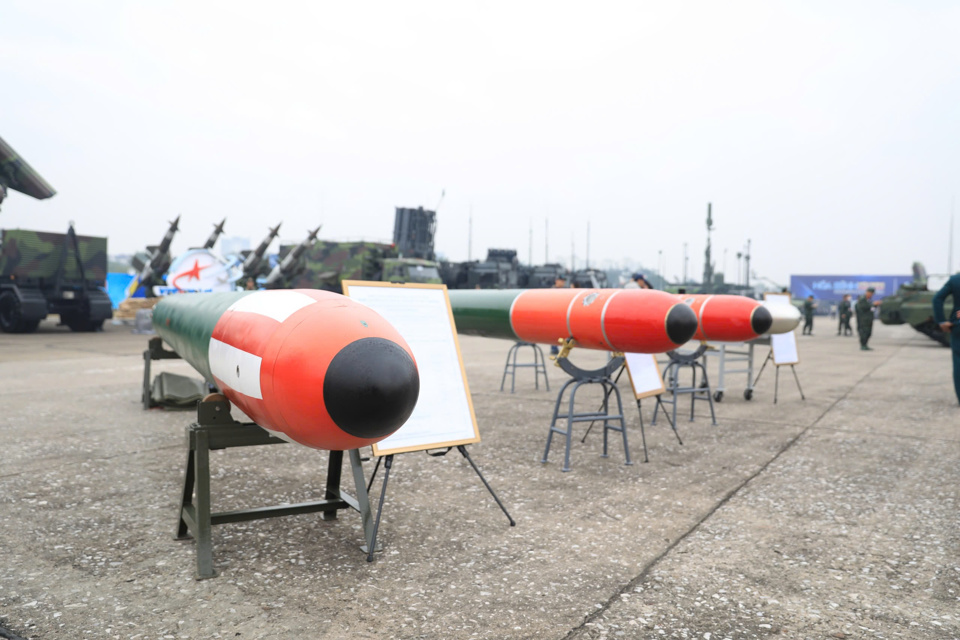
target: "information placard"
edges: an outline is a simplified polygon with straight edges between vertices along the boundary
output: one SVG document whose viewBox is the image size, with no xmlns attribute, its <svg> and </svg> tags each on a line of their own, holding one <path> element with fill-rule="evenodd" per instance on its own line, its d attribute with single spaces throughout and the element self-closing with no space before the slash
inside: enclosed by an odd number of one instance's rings
<svg viewBox="0 0 960 640">
<path fill-rule="evenodd" d="M 658 364 L 654 355 L 650 354 L 624 353 L 625 359 L 628 374 L 636 399 L 640 399 L 658 395 L 666 391 Z"/>
<path fill-rule="evenodd" d="M 792 331 L 784 334 L 774 334 L 770 336 L 773 359 L 774 364 L 778 366 L 789 365 L 794 365 L 799 363 L 799 358 L 795 332 Z M 764 294 L 765 304 L 772 306 L 775 305 L 792 305 L 790 294 L 770 293 Z"/>
<path fill-rule="evenodd" d="M 373 453 L 377 456 L 475 443 L 480 439 L 452 313 L 445 284 L 400 284 L 346 280 L 342 282 L 344 293 L 352 299 L 373 309 L 397 329 L 410 346 L 417 364 L 420 380 L 420 391 L 417 405 L 408 421 L 396 432 L 373 446 Z"/>
</svg>

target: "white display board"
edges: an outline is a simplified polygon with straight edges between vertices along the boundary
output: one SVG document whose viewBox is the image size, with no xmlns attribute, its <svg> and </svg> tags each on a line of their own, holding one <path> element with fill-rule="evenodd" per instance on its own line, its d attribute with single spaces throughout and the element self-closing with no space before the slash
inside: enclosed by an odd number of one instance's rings
<svg viewBox="0 0 960 640">
<path fill-rule="evenodd" d="M 799 363 L 799 357 L 795 331 L 792 331 L 784 334 L 772 334 L 770 337 L 774 364 L 778 366 L 787 365 L 794 365 Z M 764 296 L 765 304 L 769 306 L 782 305 L 791 305 L 791 297 L 789 294 L 767 293 Z"/>
<path fill-rule="evenodd" d="M 624 353 L 628 374 L 636 399 L 640 399 L 661 394 L 666 391 L 659 366 L 653 354 Z"/>
<path fill-rule="evenodd" d="M 480 438 L 446 287 L 439 284 L 398 284 L 346 280 L 342 282 L 344 293 L 352 299 L 373 309 L 397 329 L 413 351 L 420 379 L 420 392 L 416 407 L 408 421 L 396 432 L 373 446 L 374 455 L 379 456 L 480 442 Z"/>
</svg>

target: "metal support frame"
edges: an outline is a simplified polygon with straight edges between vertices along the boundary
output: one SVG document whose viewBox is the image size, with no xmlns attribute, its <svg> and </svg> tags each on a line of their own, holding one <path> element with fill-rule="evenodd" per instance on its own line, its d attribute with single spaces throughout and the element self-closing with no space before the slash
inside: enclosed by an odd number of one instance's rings
<svg viewBox="0 0 960 640">
<path fill-rule="evenodd" d="M 774 362 L 776 372 L 775 375 L 775 391 L 773 403 L 776 404 L 778 399 L 779 373 L 780 366 L 790 366 L 791 371 L 792 371 L 802 400 L 805 401 L 805 396 L 803 393 L 797 373 L 793 364 L 787 365 L 778 365 Z M 773 361 L 773 352 L 771 348 L 754 382 L 754 387 L 759 380 L 767 363 Z"/>
<path fill-rule="evenodd" d="M 321 512 L 324 520 L 336 519 L 338 509 L 352 508 L 361 514 L 365 543 L 361 548 L 365 552 L 373 548 L 374 532 L 362 464 L 358 450 L 348 451 L 356 493 L 356 497 L 344 493 L 340 487 L 344 451 L 330 451 L 324 499 L 305 503 L 281 505 L 222 512 L 212 512 L 209 451 L 213 450 L 247 446 L 282 444 L 286 441 L 271 435 L 256 424 L 236 422 L 231 416 L 229 403 L 224 399 L 210 399 L 198 403 L 198 420 L 186 428 L 187 444 L 187 458 L 175 537 L 179 540 L 195 538 L 197 551 L 197 579 L 211 578 L 216 574 L 213 563 L 212 527 L 221 524 L 308 513 Z"/>
<path fill-rule="evenodd" d="M 726 388 L 726 374 L 739 374 L 746 373 L 747 383 L 743 393 L 744 399 L 748 401 L 752 400 L 754 389 L 753 375 L 754 371 L 754 354 L 757 341 L 751 341 L 740 343 L 721 343 L 718 358 L 718 379 L 714 390 L 713 397 L 716 402 L 722 402 Z"/>
<path fill-rule="evenodd" d="M 504 386 L 507 375 L 511 375 L 511 394 L 513 394 L 515 389 L 515 377 L 517 368 L 533 368 L 535 373 L 535 388 L 539 391 L 539 376 L 543 375 L 545 382 L 545 387 L 548 392 L 550 390 L 546 367 L 546 359 L 539 344 L 519 341 L 512 345 L 508 352 L 504 368 L 500 391 L 504 391 Z M 528 347 L 532 348 L 535 360 L 531 363 L 517 363 L 517 357 L 519 350 L 524 347 Z"/>
<path fill-rule="evenodd" d="M 663 376 L 666 386 L 666 391 L 671 393 L 671 398 L 666 400 L 661 399 L 655 408 L 651 424 L 655 426 L 658 411 L 662 406 L 666 415 L 666 404 L 672 404 L 672 424 L 676 426 L 677 418 L 677 407 L 680 395 L 690 395 L 691 400 L 690 411 L 690 422 L 694 421 L 696 402 L 705 400 L 709 403 L 712 425 L 717 425 L 715 414 L 712 394 L 705 365 L 698 359 L 705 352 L 698 350 L 699 354 L 696 358 L 686 357 L 675 358 L 670 351 L 671 361 L 664 371 Z M 692 378 L 690 386 L 680 386 L 680 371 L 682 367 L 690 368 Z M 702 377 L 701 384 L 697 383 L 697 370 L 701 372 Z"/>
<path fill-rule="evenodd" d="M 151 360 L 180 359 L 180 357 L 175 351 L 164 349 L 161 337 L 153 337 L 148 342 L 148 349 L 143 352 L 144 365 L 144 369 L 142 393 L 142 403 L 144 410 L 149 409 L 154 406 L 152 402 L 151 393 Z"/>
<path fill-rule="evenodd" d="M 570 453 L 574 423 L 603 421 L 603 452 L 601 457 L 608 458 L 608 437 L 610 431 L 622 433 L 625 461 L 625 465 L 633 465 L 631 460 L 620 392 L 616 384 L 610 377 L 612 373 L 623 366 L 624 360 L 623 356 L 616 356 L 609 361 L 605 367 L 590 371 L 581 369 L 570 363 L 567 356 L 574 343 L 569 339 L 556 359 L 558 365 L 571 376 L 558 393 L 544 453 L 540 463 L 547 463 L 553 435 L 555 433 L 565 436 L 565 451 L 563 472 L 570 471 Z M 604 392 L 604 399 L 598 411 L 580 413 L 575 412 L 575 399 L 577 391 L 584 385 L 600 384 Z M 568 410 L 561 416 L 560 409 L 565 393 L 572 387 L 569 397 Z M 617 413 L 611 414 L 609 410 L 609 398 L 612 393 L 616 399 Z M 558 420 L 566 420 L 566 429 L 557 426 Z M 619 422 L 619 426 L 612 426 L 610 422 Z"/>
<path fill-rule="evenodd" d="M 642 414 L 641 398 L 636 398 L 644 455 L 644 462 L 648 464 L 649 460 L 645 436 L 645 427 Z M 664 407 L 664 414 L 667 418 L 678 441 L 682 445 L 683 443 L 675 424 L 671 419 Z M 596 421 L 592 421 L 580 442 L 584 443 Z M 618 383 L 621 376 L 626 367 L 622 365 L 619 370 L 616 377 L 613 381 L 614 385 Z M 663 404 L 659 393 L 655 396 L 658 407 Z M 611 393 L 608 389 L 605 393 L 604 403 Z M 601 407 L 598 408 L 598 412 L 605 406 L 601 403 Z"/>
<path fill-rule="evenodd" d="M 384 463 L 384 476 L 379 497 L 377 513 L 373 526 L 371 550 L 375 546 L 382 514 L 388 481 L 394 460 L 394 454 L 388 454 L 382 458 L 378 458 L 367 487 L 368 491 L 372 485 L 382 459 Z M 511 526 L 516 526 L 516 523 L 470 456 L 465 445 L 457 445 L 457 449 L 469 463 L 484 485 L 508 519 Z M 451 451 L 453 447 L 447 447 L 437 452 L 424 451 L 432 457 L 439 457 L 444 456 Z M 367 553 L 367 562 L 373 562 L 373 550 Z"/>
</svg>

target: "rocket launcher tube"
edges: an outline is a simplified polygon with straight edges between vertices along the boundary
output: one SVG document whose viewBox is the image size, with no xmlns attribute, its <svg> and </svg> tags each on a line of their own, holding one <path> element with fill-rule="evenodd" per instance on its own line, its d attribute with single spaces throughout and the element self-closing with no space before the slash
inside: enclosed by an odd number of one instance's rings
<svg viewBox="0 0 960 640">
<path fill-rule="evenodd" d="M 525 290 L 452 290 L 448 292 L 458 332 L 531 342 L 555 344 L 559 340 L 574 337 L 578 346 L 593 349 L 645 353 L 660 353 L 674 349 L 688 341 L 697 330 L 697 320 L 693 311 L 673 296 L 660 291 L 621 289 L 529 289 Z"/>
<path fill-rule="evenodd" d="M 182 357 L 222 391 L 231 402 L 262 427 L 283 438 L 317 449 L 342 450 L 370 445 L 392 434 L 411 416 L 419 393 L 419 376 L 411 350 L 396 330 L 374 311 L 341 295 L 315 290 L 278 290 L 219 293 L 181 294 L 165 298 L 154 308 L 153 323 L 159 335 Z"/>
</svg>

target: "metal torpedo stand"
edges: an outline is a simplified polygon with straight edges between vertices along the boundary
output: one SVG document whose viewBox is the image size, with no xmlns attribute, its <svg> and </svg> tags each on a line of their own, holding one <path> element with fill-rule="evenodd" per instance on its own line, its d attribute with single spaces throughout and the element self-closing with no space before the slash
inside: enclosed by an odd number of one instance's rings
<svg viewBox="0 0 960 640">
<path fill-rule="evenodd" d="M 512 346 L 508 352 L 504 368 L 500 391 L 503 391 L 504 386 L 507 375 L 511 376 L 511 394 L 514 393 L 516 368 L 533 368 L 535 373 L 535 388 L 539 391 L 539 379 L 540 375 L 544 376 L 546 391 L 550 390 L 547 376 L 546 365 L 546 360 L 542 349 L 538 344 L 534 343 L 518 341 Z M 517 356 L 520 348 L 530 347 L 533 351 L 534 358 L 533 362 L 517 363 Z"/>
<path fill-rule="evenodd" d="M 161 337 L 154 337 L 149 340 L 148 345 L 148 349 L 143 352 L 144 366 L 144 370 L 142 396 L 142 404 L 144 409 L 149 409 L 152 407 L 151 396 L 151 360 L 180 359 L 180 356 L 175 351 L 164 349 Z"/>
<path fill-rule="evenodd" d="M 770 338 L 760 338 L 742 343 L 721 343 L 719 348 L 718 365 L 718 382 L 714 391 L 713 397 L 716 402 L 722 402 L 726 388 L 726 375 L 733 374 L 746 374 L 746 386 L 743 392 L 744 399 L 748 401 L 753 399 L 754 385 L 753 373 L 754 369 L 754 354 L 756 345 L 770 345 Z"/>
<path fill-rule="evenodd" d="M 694 352 L 685 355 L 675 350 L 667 353 L 670 361 L 663 373 L 663 378 L 666 384 L 666 390 L 671 393 L 671 398 L 667 400 L 662 400 L 655 408 L 651 424 L 655 426 L 658 411 L 662 405 L 672 404 L 672 425 L 676 425 L 678 396 L 683 395 L 690 395 L 691 399 L 690 414 L 690 422 L 694 421 L 696 401 L 707 401 L 710 409 L 712 424 L 717 425 L 714 409 L 713 398 L 705 365 L 700 360 L 709 347 L 702 342 Z M 680 376 L 681 368 L 690 368 L 692 379 L 690 386 L 680 386 Z M 697 371 L 701 372 L 701 383 L 697 383 Z M 666 416 L 666 407 L 663 412 Z"/>
<path fill-rule="evenodd" d="M 642 412 L 642 398 L 636 398 L 642 441 L 644 452 L 644 462 L 649 463 L 648 452 L 645 437 L 645 427 Z M 684 445 L 675 423 L 667 412 L 660 394 L 654 396 L 656 399 L 657 407 L 661 407 L 680 445 Z M 626 368 L 626 361 L 621 365 L 616 377 L 612 380 L 615 387 Z M 580 442 L 584 443 L 596 421 L 592 421 Z M 605 408 L 610 391 L 605 392 L 605 398 L 598 411 L 599 412 Z M 612 354 L 611 358 L 622 357 L 621 354 Z"/>
<path fill-rule="evenodd" d="M 384 476 L 380 493 L 377 512 L 372 531 L 372 538 L 369 539 L 367 549 L 367 562 L 373 562 L 373 554 L 376 547 L 376 541 L 383 509 L 387 486 L 393 464 L 395 454 L 389 454 L 378 458 L 368 484 L 367 484 L 364 492 L 366 496 L 373 484 L 382 459 L 384 463 Z M 465 445 L 457 445 L 456 448 L 469 463 L 484 485 L 508 519 L 511 526 L 515 527 L 516 523 L 470 456 Z M 454 447 L 448 447 L 435 451 L 426 450 L 425 452 L 432 457 L 442 457 L 451 451 Z"/>
<path fill-rule="evenodd" d="M 231 418 L 229 401 L 220 394 L 211 394 L 197 404 L 197 421 L 186 428 L 187 444 L 187 461 L 182 492 L 179 499 L 178 520 L 175 537 L 179 540 L 195 538 L 197 549 L 197 579 L 206 579 L 216 575 L 213 566 L 212 525 L 308 513 L 321 512 L 322 520 L 335 520 L 339 509 L 352 508 L 361 514 L 365 543 L 361 548 L 365 553 L 374 548 L 375 534 L 359 450 L 349 450 L 350 465 L 356 491 L 356 498 L 345 493 L 340 488 L 344 451 L 330 451 L 324 500 L 224 512 L 212 512 L 209 451 L 248 446 L 287 444 L 285 440 L 273 436 L 254 423 L 241 423 Z M 179 359 L 178 353 L 163 348 L 161 338 L 156 337 L 149 340 L 149 347 L 144 353 L 143 409 L 150 409 L 150 366 L 152 360 Z"/>
<path fill-rule="evenodd" d="M 784 365 L 778 364 L 774 361 L 773 348 L 771 348 L 767 355 L 753 384 L 755 387 L 759 380 L 768 361 L 769 362 L 774 362 L 775 370 L 775 383 L 774 404 L 777 404 L 779 379 L 779 369 L 783 366 L 789 366 L 793 374 L 802 400 L 805 401 L 805 397 L 802 390 L 798 376 L 796 372 L 794 364 Z"/>
<path fill-rule="evenodd" d="M 565 436 L 565 451 L 564 464 L 561 471 L 566 472 L 570 471 L 570 453 L 574 423 L 603 421 L 603 450 L 602 457 L 608 457 L 608 436 L 610 431 L 618 432 L 622 434 L 625 457 L 625 465 L 632 465 L 631 461 L 620 393 L 614 381 L 610 377 L 613 372 L 623 366 L 624 360 L 622 355 L 611 358 L 604 367 L 594 370 L 584 370 L 572 364 L 568 357 L 576 342 L 572 337 L 563 342 L 559 353 L 555 359 L 558 366 L 571 376 L 558 393 L 544 453 L 541 463 L 547 463 L 553 434 L 557 433 Z M 576 393 L 582 386 L 600 384 L 604 391 L 604 399 L 598 411 L 578 413 L 574 409 Z M 559 413 L 566 392 L 572 385 L 568 409 L 563 415 Z M 613 414 L 609 412 L 609 399 L 611 392 L 616 397 L 617 413 Z M 559 419 L 565 419 L 567 423 L 566 429 L 556 426 Z M 611 422 L 619 423 L 619 426 L 611 426 Z"/>
<path fill-rule="evenodd" d="M 324 500 L 223 512 L 212 512 L 210 482 L 210 465 L 209 454 L 211 450 L 248 446 L 283 444 L 288 442 L 273 436 L 256 424 L 236 422 L 230 414 L 230 404 L 222 395 L 213 394 L 198 403 L 197 421 L 186 428 L 188 451 L 175 537 L 179 540 L 195 538 L 197 550 L 197 579 L 214 577 L 212 539 L 212 526 L 221 524 L 308 513 L 321 512 L 322 520 L 335 520 L 339 509 L 351 508 L 361 513 L 365 542 L 361 550 L 372 553 L 375 542 L 375 535 L 359 450 L 349 450 L 350 467 L 356 491 L 356 498 L 344 493 L 340 486 L 344 451 L 330 451 Z"/>
</svg>

